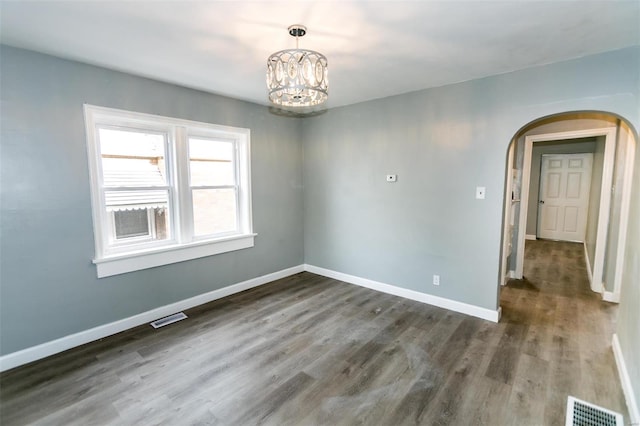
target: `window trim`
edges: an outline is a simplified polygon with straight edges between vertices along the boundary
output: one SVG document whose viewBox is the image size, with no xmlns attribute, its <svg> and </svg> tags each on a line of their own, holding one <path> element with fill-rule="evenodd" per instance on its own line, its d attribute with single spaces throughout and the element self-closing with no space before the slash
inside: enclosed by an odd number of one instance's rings
<svg viewBox="0 0 640 426">
<path fill-rule="evenodd" d="M 187 183 L 182 189 L 188 196 L 190 202 L 186 203 L 192 210 L 193 204 L 193 194 L 195 190 L 220 189 L 233 189 L 235 194 L 235 204 L 236 212 L 241 213 L 243 206 L 243 202 L 240 198 L 240 189 L 242 182 L 242 178 L 239 170 L 241 163 L 240 158 L 241 144 L 235 139 L 229 139 L 227 143 L 231 143 L 233 150 L 233 164 L 239 166 L 235 168 L 234 181 L 234 185 L 193 185 L 191 181 L 191 171 L 190 167 L 187 168 L 188 178 L 184 181 Z M 212 139 L 212 135 L 207 135 L 201 132 L 191 132 L 186 133 L 187 147 L 188 152 L 191 138 L 204 139 Z M 190 229 L 192 241 L 204 241 L 208 239 L 207 235 L 196 236 L 195 229 Z M 236 230 L 244 229 L 241 223 L 241 214 L 237 214 L 235 224 Z M 229 231 L 218 234 L 222 237 L 236 235 L 238 231 Z M 215 137 L 215 139 L 224 139 L 219 137 Z M 195 213 L 191 210 L 191 215 Z"/>
<path fill-rule="evenodd" d="M 198 241 L 186 244 L 172 245 L 123 254 L 113 255 L 99 259 L 95 258 L 92 262 L 96 265 L 98 278 L 106 277 L 180 262 L 252 247 L 254 246 L 254 238 L 257 234 L 251 233 L 249 234 L 224 238 L 219 238 L 214 241 Z"/>
<path fill-rule="evenodd" d="M 93 262 L 96 266 L 98 278 L 110 276 L 247 248 L 255 246 L 252 218 L 250 160 L 250 129 L 225 126 L 84 104 L 84 110 L 89 168 L 95 251 Z M 152 245 L 109 247 L 109 217 L 102 194 L 102 170 L 98 135 L 99 127 L 114 126 L 118 128 L 132 127 L 165 134 L 165 154 L 168 174 L 167 179 L 169 203 L 167 213 L 171 222 L 171 238 Z M 192 218 L 180 208 L 191 199 L 189 175 L 188 138 L 192 136 L 233 140 L 236 147 L 237 175 L 237 212 L 238 232 L 221 234 L 212 238 L 202 237 L 194 238 Z"/>
</svg>

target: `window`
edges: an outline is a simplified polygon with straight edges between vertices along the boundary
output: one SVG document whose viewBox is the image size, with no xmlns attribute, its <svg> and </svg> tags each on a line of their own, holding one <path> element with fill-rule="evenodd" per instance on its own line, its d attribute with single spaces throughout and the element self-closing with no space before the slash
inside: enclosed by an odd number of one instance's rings
<svg viewBox="0 0 640 426">
<path fill-rule="evenodd" d="M 97 266 L 98 278 L 235 250 L 252 247 L 254 242 L 251 215 L 249 130 L 189 121 L 85 105 L 85 113 L 90 170 L 96 254 L 94 262 Z"/>
<path fill-rule="evenodd" d="M 139 237 L 148 238 L 152 238 L 155 228 L 153 221 L 154 214 L 151 214 L 152 209 L 138 209 L 134 210 L 116 211 L 112 212 L 113 224 L 112 236 L 116 239 L 134 238 Z"/>
</svg>

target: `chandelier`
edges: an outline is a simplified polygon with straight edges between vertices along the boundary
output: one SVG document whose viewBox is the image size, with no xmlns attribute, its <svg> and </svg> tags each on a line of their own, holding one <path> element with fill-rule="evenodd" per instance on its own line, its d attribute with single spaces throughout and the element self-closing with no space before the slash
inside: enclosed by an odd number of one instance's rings
<svg viewBox="0 0 640 426">
<path fill-rule="evenodd" d="M 289 34 L 296 38 L 296 49 L 282 50 L 272 54 L 267 60 L 267 68 L 266 79 L 270 101 L 275 105 L 287 107 L 308 107 L 318 105 L 326 101 L 328 97 L 328 63 L 326 57 L 318 52 L 298 48 L 299 37 L 303 37 L 306 33 L 306 27 L 299 25 L 293 25 L 288 28 Z"/>
</svg>

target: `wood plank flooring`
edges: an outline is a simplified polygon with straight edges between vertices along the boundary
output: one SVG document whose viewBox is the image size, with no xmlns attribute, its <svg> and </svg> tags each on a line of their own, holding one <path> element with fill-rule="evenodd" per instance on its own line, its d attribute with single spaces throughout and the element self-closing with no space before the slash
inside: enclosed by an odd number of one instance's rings
<svg viewBox="0 0 640 426">
<path fill-rule="evenodd" d="M 303 273 L 187 311 L 188 319 L 157 330 L 145 325 L 1 374 L 0 379 L 0 423 L 4 425 L 197 425 L 348 425 L 355 424 L 378 425 L 564 425 L 566 399 L 569 394 L 623 413 L 628 419 L 610 345 L 616 308 L 589 290 L 581 244 L 527 241 L 524 280 L 511 280 L 501 293 L 502 321 L 496 324 L 307 273 Z"/>
</svg>

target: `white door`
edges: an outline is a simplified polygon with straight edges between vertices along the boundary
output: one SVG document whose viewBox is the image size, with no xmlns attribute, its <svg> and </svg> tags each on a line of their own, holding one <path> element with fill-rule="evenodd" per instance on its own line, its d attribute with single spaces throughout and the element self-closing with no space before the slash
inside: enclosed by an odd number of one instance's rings
<svg viewBox="0 0 640 426">
<path fill-rule="evenodd" d="M 541 238 L 569 241 L 584 241 L 587 221 L 588 205 L 590 190 L 593 154 L 589 153 L 582 154 L 556 154 L 542 155 L 540 183 L 537 236 Z"/>
</svg>

